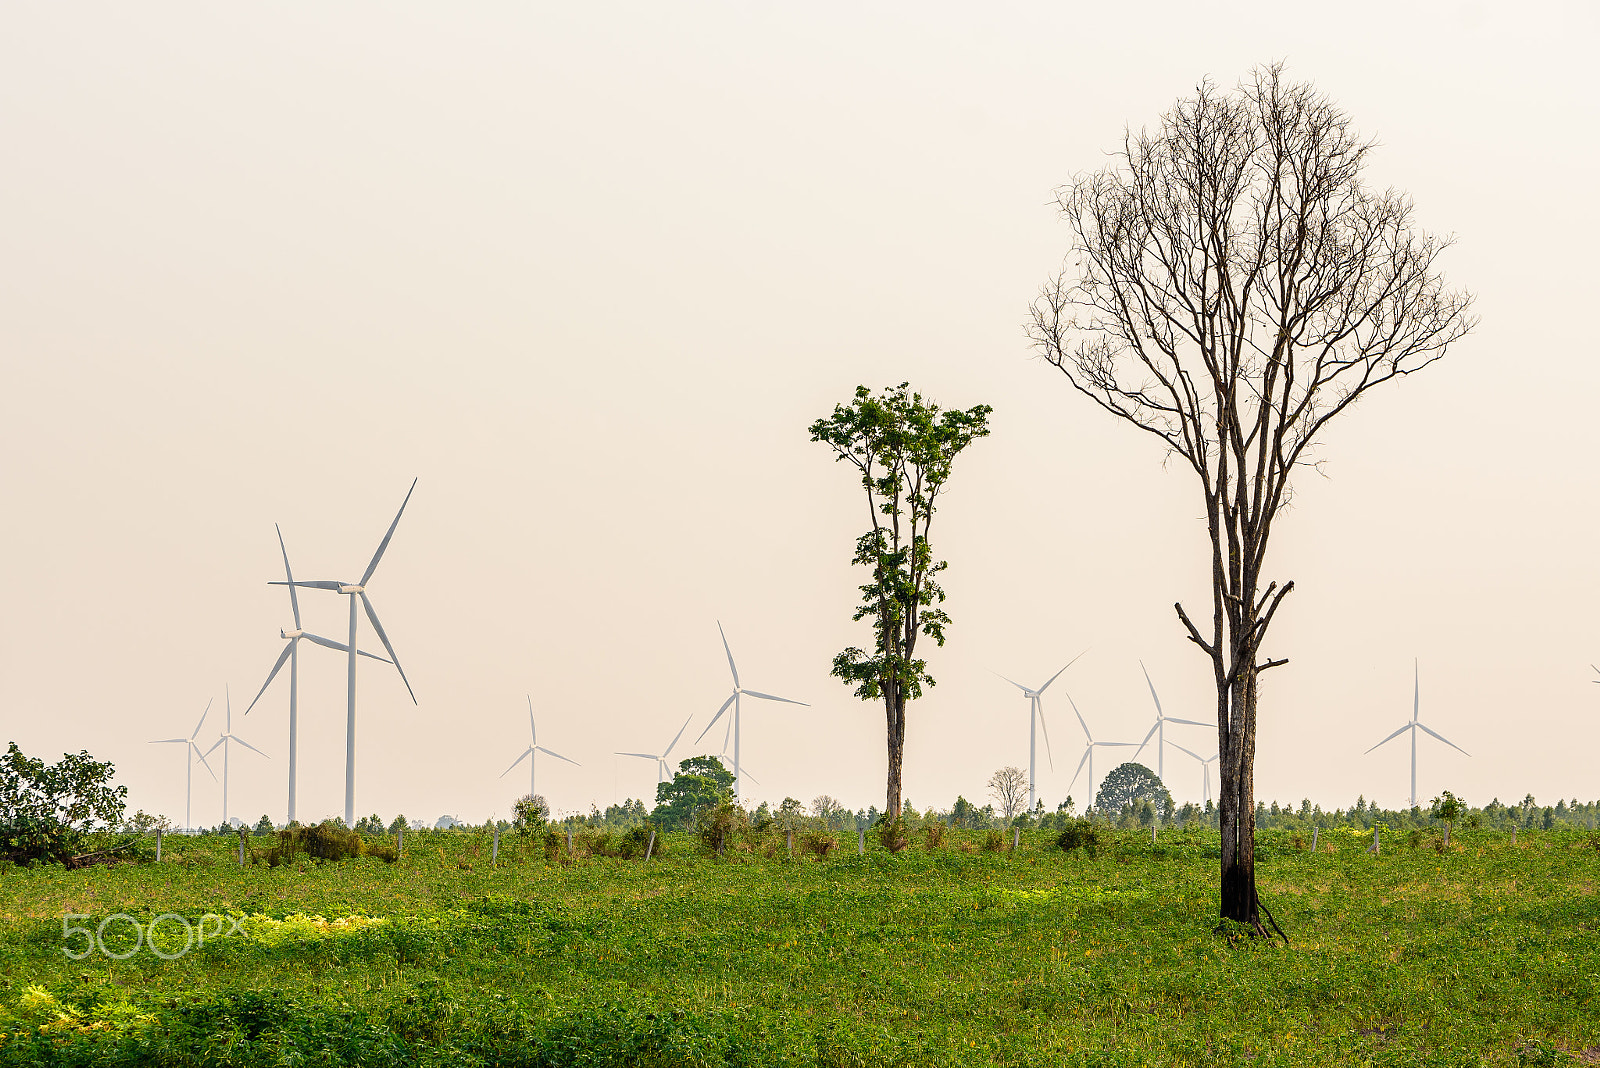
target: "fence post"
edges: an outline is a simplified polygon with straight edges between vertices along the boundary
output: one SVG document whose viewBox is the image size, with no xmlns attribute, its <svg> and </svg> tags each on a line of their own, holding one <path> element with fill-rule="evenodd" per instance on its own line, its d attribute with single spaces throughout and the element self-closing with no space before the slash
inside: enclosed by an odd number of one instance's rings
<svg viewBox="0 0 1600 1068">
<path fill-rule="evenodd" d="M 1517 835 L 1517 827 L 1513 826 L 1512 830 L 1511 839 L 1511 843 L 1514 847 L 1516 845 Z"/>
<path fill-rule="evenodd" d="M 786 833 L 787 846 L 788 854 L 791 859 L 793 858 L 793 831 L 791 827 Z"/>
<path fill-rule="evenodd" d="M 1374 836 L 1372 850 L 1375 854 L 1381 854 L 1381 846 L 1379 834 L 1379 828 L 1375 824 L 1374 829 Z"/>
<path fill-rule="evenodd" d="M 864 829 L 858 829 L 858 855 L 864 855 L 865 849 L 865 835 L 866 833 Z"/>
<path fill-rule="evenodd" d="M 1311 849 L 1314 854 L 1317 851 L 1318 845 L 1318 840 L 1319 828 L 1314 827 L 1313 832 L 1313 839 L 1311 845 Z"/>
<path fill-rule="evenodd" d="M 1013 836 L 1012 851 L 1013 853 L 1018 850 L 1020 843 L 1020 828 L 1013 827 Z"/>
<path fill-rule="evenodd" d="M 497 823 L 493 827 L 493 836 L 491 861 L 492 865 L 497 863 L 500 831 Z"/>
<path fill-rule="evenodd" d="M 162 829 L 158 827 L 156 830 L 156 862 L 160 864 L 162 856 L 162 838 L 163 834 Z"/>
<path fill-rule="evenodd" d="M 570 826 L 567 829 L 566 835 L 569 858 L 574 857 L 573 844 L 573 832 Z"/>
<path fill-rule="evenodd" d="M 652 853 L 655 839 L 655 831 L 652 827 L 647 845 L 647 850 L 644 858 L 644 862 L 648 862 Z"/>
<path fill-rule="evenodd" d="M 397 857 L 403 857 L 403 847 L 404 825 L 397 826 Z"/>
<path fill-rule="evenodd" d="M 244 868 L 245 846 L 245 839 L 246 833 L 245 829 L 241 826 L 239 833 L 238 851 L 239 867 Z"/>
</svg>

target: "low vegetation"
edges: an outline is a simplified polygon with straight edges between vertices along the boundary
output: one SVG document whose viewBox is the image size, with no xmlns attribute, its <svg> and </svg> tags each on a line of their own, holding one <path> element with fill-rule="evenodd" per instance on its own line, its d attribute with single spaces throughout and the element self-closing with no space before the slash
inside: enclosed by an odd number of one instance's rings
<svg viewBox="0 0 1600 1068">
<path fill-rule="evenodd" d="M 1010 832 L 918 829 L 892 854 L 872 835 L 848 834 L 831 846 L 776 825 L 759 828 L 730 817 L 708 843 L 688 831 L 664 836 L 648 862 L 620 848 L 628 836 L 598 828 L 533 837 L 484 831 L 407 831 L 403 857 L 238 865 L 236 838 L 167 836 L 161 864 L 142 841 L 129 862 L 80 870 L 0 865 L 0 1065 L 813 1065 L 1585 1064 L 1600 1058 L 1600 836 L 1576 829 L 1505 833 L 1457 823 L 1446 847 L 1442 828 L 1382 829 L 1376 855 L 1370 830 L 1347 827 L 1310 835 L 1265 829 L 1259 837 L 1261 894 L 1291 938 L 1288 945 L 1217 933 L 1217 833 L 1204 827 L 1118 832 L 1102 821 L 1086 823 L 1099 848 L 1062 849 L 1063 831 L 1023 830 L 1015 852 Z M 186 922 L 211 933 L 186 951 Z"/>
</svg>

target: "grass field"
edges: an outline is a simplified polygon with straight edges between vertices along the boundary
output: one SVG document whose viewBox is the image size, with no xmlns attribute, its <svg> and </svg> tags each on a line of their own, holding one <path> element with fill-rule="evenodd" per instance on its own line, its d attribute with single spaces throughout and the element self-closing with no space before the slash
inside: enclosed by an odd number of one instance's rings
<svg viewBox="0 0 1600 1068">
<path fill-rule="evenodd" d="M 1393 839 L 1374 857 L 1368 836 L 1328 833 L 1315 854 L 1274 831 L 1261 834 L 1261 893 L 1292 940 L 1289 946 L 1217 935 L 1215 833 L 1167 831 L 1158 846 L 1132 835 L 1098 858 L 1060 852 L 1038 831 L 1015 854 L 955 846 L 855 856 L 853 837 L 830 858 L 705 857 L 689 836 L 670 838 L 668 856 L 647 863 L 596 857 L 561 865 L 506 838 L 499 866 L 490 866 L 487 838 L 453 832 L 408 834 L 404 860 L 238 868 L 226 839 L 169 840 L 165 861 L 77 870 L 5 868 L 0 884 L 0 1064 L 1055 1065 L 1544 1065 L 1600 1063 L 1600 847 L 1584 832 L 1460 833 L 1448 852 Z M 182 924 L 165 919 L 150 944 L 117 961 L 97 949 L 78 961 L 85 935 L 63 940 L 63 914 L 92 930 L 118 912 L 146 925 L 160 914 L 228 916 L 226 931 L 185 952 Z M 101 944 L 115 954 L 135 946 L 129 920 L 107 922 Z"/>
</svg>

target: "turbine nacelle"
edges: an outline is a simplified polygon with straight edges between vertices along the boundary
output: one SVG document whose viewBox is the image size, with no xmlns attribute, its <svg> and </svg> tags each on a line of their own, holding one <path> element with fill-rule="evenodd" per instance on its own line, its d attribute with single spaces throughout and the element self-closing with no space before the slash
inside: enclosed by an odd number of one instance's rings
<svg viewBox="0 0 1600 1068">
<path fill-rule="evenodd" d="M 286 630 L 280 629 L 280 634 L 283 639 L 295 639 L 303 636 L 305 633 L 302 628 L 293 630 Z"/>
<path fill-rule="evenodd" d="M 357 595 L 364 592 L 364 586 L 357 584 L 347 584 L 338 586 L 338 592 L 347 595 Z"/>
</svg>

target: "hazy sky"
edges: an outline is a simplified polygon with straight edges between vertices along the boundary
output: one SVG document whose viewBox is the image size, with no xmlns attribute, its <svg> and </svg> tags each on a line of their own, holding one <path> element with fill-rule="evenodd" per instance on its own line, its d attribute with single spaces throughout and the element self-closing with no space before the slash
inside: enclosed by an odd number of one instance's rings
<svg viewBox="0 0 1600 1068">
<path fill-rule="evenodd" d="M 859 4 L 8 4 L 0 9 L 0 597 L 0 724 L 31 755 L 85 749 L 116 763 L 131 805 L 182 818 L 182 750 L 145 742 L 188 733 L 208 700 L 232 687 L 237 731 L 273 757 L 234 756 L 232 814 L 283 816 L 287 741 L 286 677 L 242 720 L 290 625 L 273 523 L 281 524 L 298 577 L 357 579 L 414 476 L 421 481 L 370 591 L 421 702 L 414 707 L 391 669 L 362 664 L 357 811 L 506 816 L 526 777 L 498 775 L 528 742 L 524 694 L 532 694 L 543 743 L 583 764 L 540 763 L 540 786 L 558 812 L 654 793 L 653 766 L 611 752 L 658 748 L 693 714 L 680 758 L 721 744 L 690 745 L 731 687 L 715 623 L 724 624 L 746 684 L 813 707 L 746 703 L 743 750 L 755 799 L 829 794 L 861 808 L 884 798 L 884 715 L 827 674 L 834 652 L 866 641 L 849 557 L 863 518 L 859 486 L 805 430 L 855 388 L 907 381 L 946 406 L 994 405 L 993 433 L 960 459 L 933 532 L 955 625 L 929 662 L 939 684 L 910 714 L 905 792 L 919 806 L 983 798 L 991 771 L 1027 760 L 1027 702 L 991 670 L 1036 683 L 1091 646 L 1045 697 L 1056 757 L 1039 782 L 1053 808 L 1083 752 L 1069 691 L 1102 740 L 1137 740 L 1153 719 L 1141 658 L 1174 716 L 1205 719 L 1213 706 L 1207 660 L 1184 639 L 1172 602 L 1206 611 L 1206 542 L 1193 478 L 1030 356 L 1022 327 L 1032 297 L 1069 248 L 1051 193 L 1208 76 L 1231 85 L 1256 64 L 1283 58 L 1381 141 L 1368 180 L 1409 191 L 1426 228 L 1458 235 L 1444 268 L 1477 296 L 1481 327 L 1425 373 L 1376 391 L 1326 433 L 1324 478 L 1307 471 L 1277 529 L 1269 577 L 1296 580 L 1267 648 L 1292 663 L 1266 676 L 1256 782 L 1261 799 L 1405 802 L 1406 742 L 1361 754 L 1411 715 L 1413 657 L 1421 661 L 1423 719 L 1473 756 L 1422 739 L 1418 790 L 1500 798 L 1600 796 L 1595 452 L 1596 108 L 1589 5 L 1295 5 Z M 343 810 L 344 660 L 314 647 L 301 655 L 301 816 Z M 342 635 L 345 600 L 306 590 L 307 628 Z M 1200 795 L 1194 762 L 1169 750 L 1166 775 L 1180 803 Z M 198 772 L 196 820 L 220 819 L 220 790 Z M 1168 736 L 1209 756 L 1216 735 L 1191 726 Z"/>
</svg>

